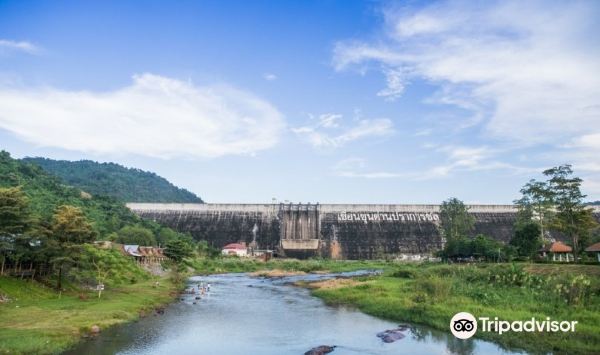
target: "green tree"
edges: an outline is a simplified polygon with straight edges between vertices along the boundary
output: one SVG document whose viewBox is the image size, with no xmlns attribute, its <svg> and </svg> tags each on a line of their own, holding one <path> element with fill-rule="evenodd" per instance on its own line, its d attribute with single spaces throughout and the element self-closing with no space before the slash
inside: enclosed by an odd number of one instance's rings
<svg viewBox="0 0 600 355">
<path fill-rule="evenodd" d="M 27 230 L 31 221 L 28 200 L 20 187 L 14 187 L 10 188 L 0 188 L 0 258 L 1 260 L 0 275 L 4 274 L 5 263 L 9 253 L 16 252 L 16 242 Z"/>
<path fill-rule="evenodd" d="M 444 235 L 448 241 L 461 237 L 465 237 L 473 228 L 475 220 L 468 212 L 468 207 L 460 200 L 456 198 L 450 198 L 442 203 L 440 210 L 440 216 L 443 236 Z"/>
<path fill-rule="evenodd" d="M 93 241 L 96 237 L 96 233 L 80 208 L 67 205 L 63 205 L 58 207 L 53 217 L 51 228 L 53 239 L 49 244 L 49 248 L 53 249 L 53 256 L 50 261 L 58 271 L 57 285 L 56 286 L 59 291 L 62 287 L 62 280 L 63 270 L 65 266 L 74 264 L 79 253 L 80 253 L 82 244 Z"/>
<path fill-rule="evenodd" d="M 168 242 L 177 238 L 178 238 L 179 234 L 179 233 L 170 228 L 165 227 L 160 229 L 156 237 L 156 240 L 159 246 L 165 246 Z"/>
<path fill-rule="evenodd" d="M 542 240 L 540 237 L 540 230 L 541 228 L 539 224 L 531 221 L 528 223 L 524 223 L 516 226 L 514 235 L 510 241 L 509 244 L 515 247 L 519 256 L 525 256 L 530 257 L 534 256 L 541 246 Z"/>
<path fill-rule="evenodd" d="M 522 194 L 522 198 L 514 202 L 519 209 L 518 222 L 523 224 L 527 224 L 533 219 L 537 221 L 540 227 L 539 230 L 540 236 L 543 240 L 548 223 L 552 216 L 553 200 L 553 191 L 551 190 L 548 182 L 537 181 L 533 179 L 526 183 L 520 191 Z"/>
<path fill-rule="evenodd" d="M 572 176 L 573 172 L 570 164 L 566 164 L 543 171 L 545 176 L 549 177 L 548 185 L 553 195 L 557 213 L 553 225 L 571 239 L 574 253 L 577 261 L 577 256 L 581 248 L 579 239 L 583 234 L 588 232 L 596 223 L 591 217 L 591 213 L 587 212 L 583 200 L 587 196 L 581 193 L 580 187 L 582 182 L 581 178 Z"/>
<path fill-rule="evenodd" d="M 168 242 L 165 248 L 164 254 L 171 259 L 177 263 L 180 263 L 183 259 L 192 255 L 193 253 L 193 249 L 191 245 L 187 242 L 183 240 L 178 238 Z"/>
<path fill-rule="evenodd" d="M 130 225 L 122 228 L 118 233 L 117 242 L 124 244 L 134 244 L 144 246 L 151 246 L 156 245 L 156 240 L 151 230 L 138 225 Z"/>
</svg>

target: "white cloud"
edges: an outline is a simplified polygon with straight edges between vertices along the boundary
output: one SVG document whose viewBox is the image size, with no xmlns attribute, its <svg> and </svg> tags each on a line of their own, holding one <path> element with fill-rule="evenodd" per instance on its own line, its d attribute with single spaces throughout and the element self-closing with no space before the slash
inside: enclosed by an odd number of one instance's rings
<svg viewBox="0 0 600 355">
<path fill-rule="evenodd" d="M 474 147 L 454 145 L 439 146 L 430 147 L 438 152 L 446 155 L 445 163 L 433 167 L 419 175 L 419 179 L 439 178 L 448 176 L 456 172 L 463 171 L 471 172 L 476 171 L 500 170 L 514 174 L 532 174 L 538 172 L 544 169 L 518 166 L 498 160 L 498 155 L 503 151 L 485 146 Z"/>
<path fill-rule="evenodd" d="M 387 136 L 393 133 L 393 124 L 391 120 L 385 118 L 377 119 L 362 119 L 358 120 L 351 126 L 342 126 L 340 122 L 343 116 L 338 114 L 327 113 L 319 116 L 316 124 L 298 127 L 292 129 L 293 132 L 302 137 L 315 148 L 337 148 L 354 141 L 370 137 L 380 137 Z"/>
<path fill-rule="evenodd" d="M 340 114 L 326 113 L 328 114 L 323 114 L 318 117 L 320 127 L 329 128 L 335 128 L 339 127 L 340 124 L 340 120 L 344 117 Z"/>
<path fill-rule="evenodd" d="M 273 81 L 277 79 L 278 78 L 277 75 L 276 75 L 272 73 L 265 73 L 263 76 L 264 79 L 268 81 Z"/>
<path fill-rule="evenodd" d="M 372 43 L 353 41 L 338 42 L 334 50 L 334 67 L 339 70 L 376 63 L 383 68 L 389 85 L 379 95 L 396 98 L 400 95 L 411 78 L 420 78 L 439 86 L 441 91 L 431 100 L 460 107 L 471 112 L 464 125 L 469 126 L 482 124 L 484 133 L 491 137 L 528 144 L 564 142 L 587 133 L 600 131 L 600 51 L 596 39 L 600 9 L 597 2 L 521 1 L 484 2 L 449 1 L 435 3 L 420 9 L 403 8 L 391 8 L 385 11 L 388 38 Z"/>
<path fill-rule="evenodd" d="M 131 85 L 109 92 L 70 91 L 51 88 L 0 88 L 0 128 L 11 132 L 26 141 L 40 146 L 53 147 L 98 154 L 134 154 L 146 156 L 167 158 L 176 157 L 217 157 L 225 155 L 252 154 L 274 146 L 284 125 L 282 116 L 274 106 L 250 93 L 225 85 L 207 86 L 196 86 L 187 82 L 151 74 L 135 75 Z"/>
<path fill-rule="evenodd" d="M 401 70 L 388 68 L 383 71 L 386 77 L 387 87 L 379 91 L 376 95 L 383 97 L 389 101 L 394 101 L 402 96 L 405 89 L 406 83 L 406 76 Z"/>
<path fill-rule="evenodd" d="M 340 161 L 333 166 L 333 171 L 334 175 L 342 177 L 374 179 L 391 178 L 396 178 L 412 176 L 412 174 L 402 173 L 397 173 L 382 171 L 367 171 L 367 161 L 362 158 L 349 158 Z"/>
<path fill-rule="evenodd" d="M 35 54 L 39 52 L 39 48 L 31 43 L 26 41 L 15 41 L 3 39 L 0 39 L 0 54 L 3 50 L 14 51 L 20 51 L 25 52 L 31 54 Z"/>
</svg>

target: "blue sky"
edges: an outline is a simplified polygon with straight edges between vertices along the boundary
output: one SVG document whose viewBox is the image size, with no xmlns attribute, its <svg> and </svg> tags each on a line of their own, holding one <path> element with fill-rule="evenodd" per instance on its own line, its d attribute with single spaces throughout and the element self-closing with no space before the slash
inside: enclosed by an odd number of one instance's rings
<svg viewBox="0 0 600 355">
<path fill-rule="evenodd" d="M 591 200 L 600 199 L 600 42 L 600 7 L 597 2 L 537 1 L 520 2 L 422 1 L 337 1 L 0 1 L 0 147 L 17 156 L 44 156 L 58 159 L 111 161 L 155 172 L 211 202 L 270 202 L 272 198 L 297 202 L 437 203 L 453 195 L 471 203 L 511 203 L 522 185 L 548 167 L 570 162 L 585 182 L 583 188 Z"/>
</svg>

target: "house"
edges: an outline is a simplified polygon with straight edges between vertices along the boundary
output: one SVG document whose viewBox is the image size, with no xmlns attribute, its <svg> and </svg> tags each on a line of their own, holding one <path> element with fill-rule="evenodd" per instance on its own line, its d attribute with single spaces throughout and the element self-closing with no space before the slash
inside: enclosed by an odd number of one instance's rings
<svg viewBox="0 0 600 355">
<path fill-rule="evenodd" d="M 600 261 L 600 242 L 593 244 L 586 248 L 585 251 L 593 255 L 594 254 L 596 254 L 597 260 L 599 263 Z"/>
<path fill-rule="evenodd" d="M 223 255 L 233 255 L 241 257 L 245 257 L 248 255 L 248 251 L 246 246 L 245 243 L 231 243 L 223 247 L 222 252 Z"/>
<path fill-rule="evenodd" d="M 567 262 L 574 261 L 574 257 L 572 253 L 572 248 L 559 241 L 557 241 L 549 244 L 545 244 L 539 251 L 541 258 L 552 258 L 551 261 Z"/>
<path fill-rule="evenodd" d="M 122 251 L 126 256 L 134 257 L 137 262 L 143 264 L 159 263 L 166 259 L 162 248 L 142 246 L 136 245 L 122 245 Z"/>
<path fill-rule="evenodd" d="M 143 260 L 142 261 L 146 263 L 159 263 L 165 260 L 167 256 L 165 256 L 162 248 L 152 247 L 146 247 L 140 246 L 139 251 L 142 256 Z"/>
</svg>

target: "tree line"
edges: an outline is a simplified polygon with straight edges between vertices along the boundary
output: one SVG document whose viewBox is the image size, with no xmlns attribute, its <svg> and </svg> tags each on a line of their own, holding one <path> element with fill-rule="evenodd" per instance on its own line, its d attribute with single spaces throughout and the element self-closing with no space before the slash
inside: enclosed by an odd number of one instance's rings
<svg viewBox="0 0 600 355">
<path fill-rule="evenodd" d="M 469 214 L 468 207 L 457 198 L 451 198 L 443 202 L 440 209 L 441 230 L 446 242 L 444 248 L 438 255 L 446 259 L 476 258 L 491 261 L 509 260 L 516 257 L 533 259 L 544 243 L 552 239 L 550 231 L 555 235 L 559 234 L 566 239 L 573 249 L 573 253 L 576 261 L 585 260 L 585 254 L 581 254 L 588 245 L 600 241 L 600 229 L 591 209 L 584 201 L 585 196 L 581 191 L 582 178 L 573 176 L 572 165 L 565 164 L 544 171 L 545 180 L 541 181 L 533 179 L 526 183 L 520 191 L 521 197 L 514 201 L 518 211 L 513 230 L 513 236 L 507 245 L 484 235 L 478 235 L 473 238 L 468 238 L 475 224 L 474 217 Z"/>
</svg>

